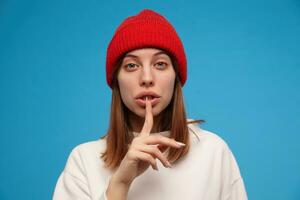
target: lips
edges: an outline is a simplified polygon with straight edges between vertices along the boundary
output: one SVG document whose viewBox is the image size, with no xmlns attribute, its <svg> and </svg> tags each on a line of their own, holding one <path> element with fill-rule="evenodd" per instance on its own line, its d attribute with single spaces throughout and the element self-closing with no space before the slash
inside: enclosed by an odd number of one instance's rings
<svg viewBox="0 0 300 200">
<path fill-rule="evenodd" d="M 160 96 L 153 92 L 142 92 L 138 94 L 135 99 L 136 103 L 141 106 L 144 107 L 146 106 L 146 98 L 147 96 L 149 101 L 150 100 L 152 106 L 154 106 L 159 102 Z"/>
<path fill-rule="evenodd" d="M 143 99 L 147 96 L 150 98 L 159 98 L 160 96 L 154 92 L 150 91 L 144 91 L 140 93 L 135 97 L 137 99 L 142 98 Z"/>
<path fill-rule="evenodd" d="M 135 99 L 136 103 L 141 106 L 144 107 L 146 107 L 146 96 L 143 97 Z M 158 104 L 160 97 L 147 96 L 148 98 L 148 100 L 150 100 L 152 107 L 156 105 L 157 104 Z"/>
</svg>

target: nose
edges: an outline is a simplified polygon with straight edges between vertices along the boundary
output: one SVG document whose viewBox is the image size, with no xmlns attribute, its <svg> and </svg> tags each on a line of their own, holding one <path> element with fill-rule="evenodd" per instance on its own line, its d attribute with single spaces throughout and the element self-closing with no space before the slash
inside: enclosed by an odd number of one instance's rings
<svg viewBox="0 0 300 200">
<path fill-rule="evenodd" d="M 153 73 L 150 66 L 148 66 L 150 67 L 146 66 L 144 67 L 143 68 L 143 69 L 141 73 L 140 81 L 140 85 L 144 87 L 149 87 L 154 85 L 154 78 L 152 73 Z"/>
</svg>

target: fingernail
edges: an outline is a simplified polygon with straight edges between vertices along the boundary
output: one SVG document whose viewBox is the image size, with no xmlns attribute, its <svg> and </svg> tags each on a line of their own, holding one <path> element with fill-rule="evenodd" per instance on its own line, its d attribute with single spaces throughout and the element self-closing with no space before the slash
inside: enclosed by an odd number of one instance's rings
<svg viewBox="0 0 300 200">
<path fill-rule="evenodd" d="M 176 142 L 177 144 L 181 146 L 185 146 L 186 144 L 180 142 Z"/>
<path fill-rule="evenodd" d="M 170 168 L 172 168 L 172 166 L 168 160 L 167 162 L 167 166 Z"/>
<path fill-rule="evenodd" d="M 154 167 L 154 168 L 157 172 L 158 170 L 158 168 L 156 164 Z"/>
</svg>

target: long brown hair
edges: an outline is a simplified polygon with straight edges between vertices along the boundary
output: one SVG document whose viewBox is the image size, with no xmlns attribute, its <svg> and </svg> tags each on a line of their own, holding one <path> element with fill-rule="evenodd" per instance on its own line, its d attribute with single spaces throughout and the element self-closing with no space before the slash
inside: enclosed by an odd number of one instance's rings
<svg viewBox="0 0 300 200">
<path fill-rule="evenodd" d="M 106 135 L 101 138 L 106 138 L 106 149 L 104 153 L 102 153 L 101 157 L 104 161 L 107 168 L 114 169 L 118 167 L 128 150 L 128 145 L 132 142 L 133 136 L 130 131 L 131 127 L 128 117 L 127 118 L 129 111 L 122 101 L 117 78 L 118 73 L 123 59 L 121 58 L 113 74 L 112 89 L 111 111 L 110 118 L 109 129 Z M 182 92 L 182 86 L 177 72 L 178 68 L 177 64 L 171 56 L 172 63 L 176 74 L 176 78 L 174 88 L 173 96 L 170 103 L 162 112 L 162 116 L 158 126 L 160 131 L 170 130 L 170 137 L 187 145 L 179 149 L 169 148 L 167 159 L 171 162 L 174 162 L 178 160 L 188 153 L 190 145 L 189 142 L 189 133 L 187 124 L 192 123 L 201 123 L 205 120 L 196 120 L 187 122 Z"/>
</svg>

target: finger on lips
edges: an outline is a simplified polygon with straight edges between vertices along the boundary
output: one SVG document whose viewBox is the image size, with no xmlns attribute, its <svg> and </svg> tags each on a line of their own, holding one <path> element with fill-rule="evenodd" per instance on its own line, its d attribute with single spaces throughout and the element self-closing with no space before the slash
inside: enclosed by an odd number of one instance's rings
<svg viewBox="0 0 300 200">
<path fill-rule="evenodd" d="M 169 147 L 180 148 L 186 145 L 184 144 L 176 141 L 167 137 L 162 136 L 158 135 L 150 135 L 151 130 L 153 125 L 153 120 L 152 107 L 151 103 L 148 99 L 146 96 L 146 98 L 145 120 L 142 130 L 140 134 L 140 136 L 146 136 L 143 143 L 146 144 L 139 147 L 139 155 L 140 159 L 145 161 L 149 163 L 152 167 L 154 170 L 158 170 L 157 164 L 156 162 L 156 158 L 159 159 L 164 166 L 170 168 L 172 167 L 168 160 L 167 159 L 162 153 L 163 152 Z"/>
<path fill-rule="evenodd" d="M 148 97 L 146 97 L 146 105 L 145 120 L 141 133 L 141 135 L 149 135 L 151 131 L 153 124 L 153 122 L 152 107 L 151 103 L 148 99 Z"/>
</svg>

